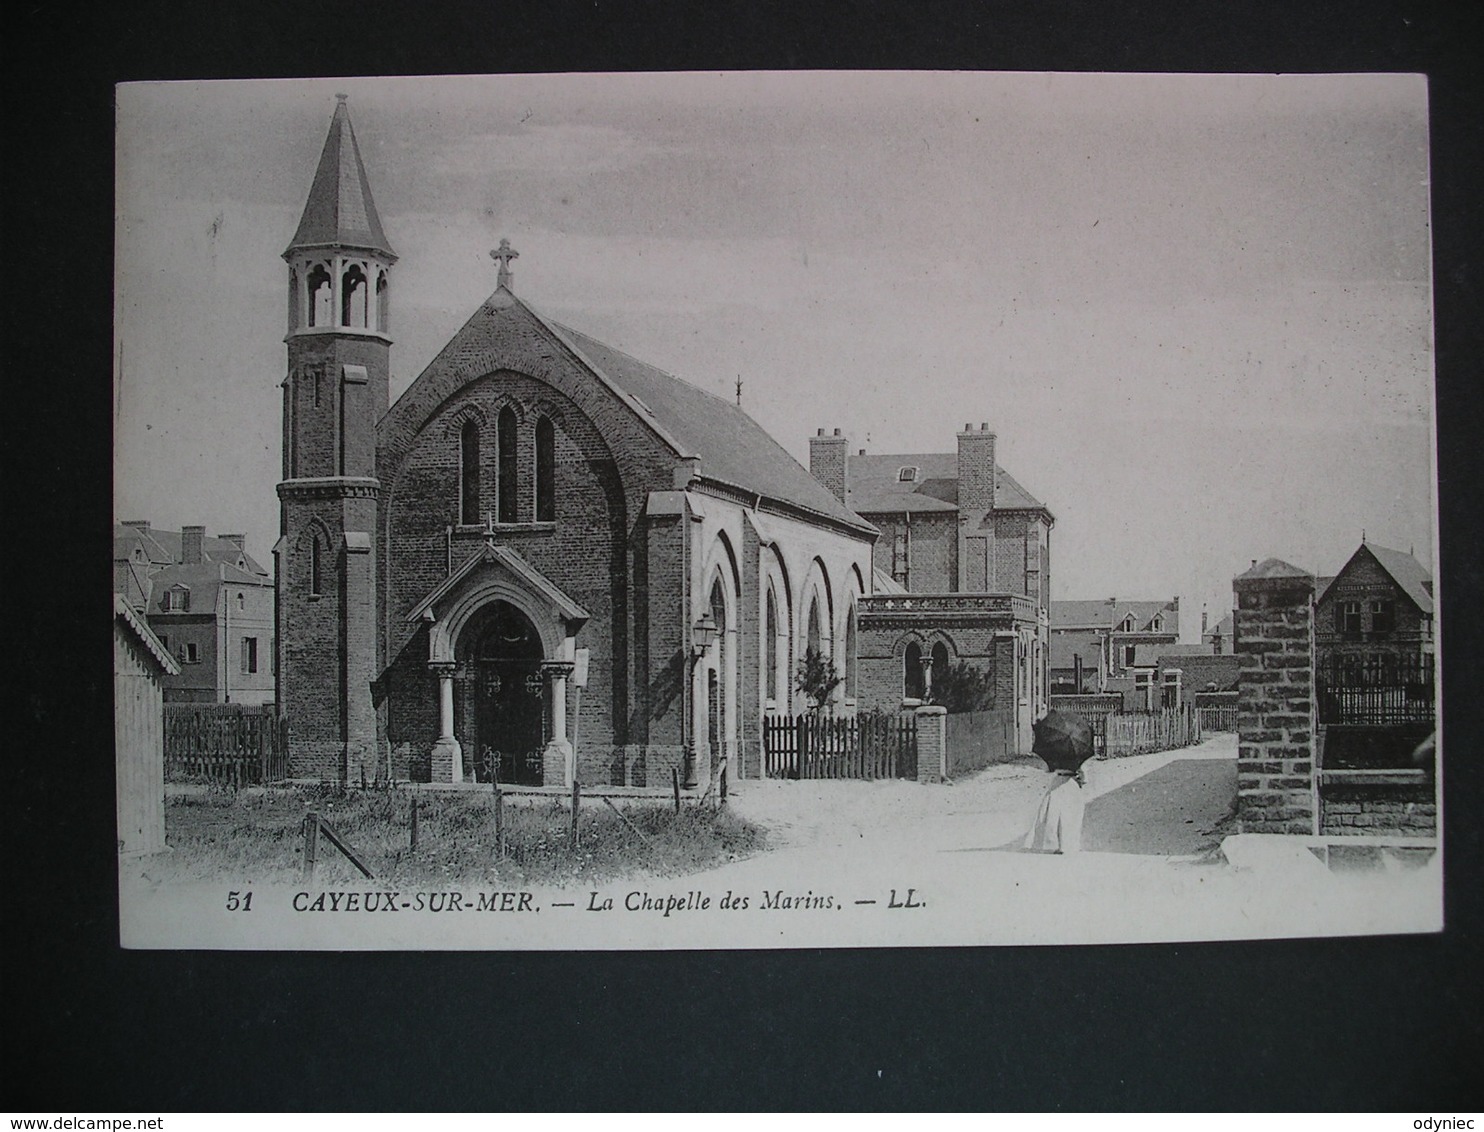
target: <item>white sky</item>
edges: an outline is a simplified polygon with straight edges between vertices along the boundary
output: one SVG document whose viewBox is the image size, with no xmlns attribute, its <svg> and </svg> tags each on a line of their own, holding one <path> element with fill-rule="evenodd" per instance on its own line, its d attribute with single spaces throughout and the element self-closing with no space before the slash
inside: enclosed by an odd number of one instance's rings
<svg viewBox="0 0 1484 1132">
<path fill-rule="evenodd" d="M 1432 563 L 1432 372 L 1426 85 L 1420 76 L 1169 76 L 922 73 L 733 73 L 136 84 L 118 89 L 118 333 L 123 376 L 116 380 L 116 518 L 248 532 L 249 550 L 266 563 L 276 537 L 287 244 L 303 207 L 338 91 L 345 91 L 377 206 L 395 251 L 392 397 L 398 396 L 496 285 L 488 250 L 506 235 L 519 251 L 514 289 L 539 310 L 726 397 L 741 374 L 745 408 L 803 462 L 815 427 L 839 427 L 868 451 L 952 451 L 963 423 L 986 421 L 999 433 L 999 462 L 1053 511 L 1053 598 L 1182 598 L 1184 639 L 1196 636 L 1202 602 L 1217 620 L 1230 606 L 1230 578 L 1268 555 L 1333 574 L 1366 535 Z"/>
</svg>

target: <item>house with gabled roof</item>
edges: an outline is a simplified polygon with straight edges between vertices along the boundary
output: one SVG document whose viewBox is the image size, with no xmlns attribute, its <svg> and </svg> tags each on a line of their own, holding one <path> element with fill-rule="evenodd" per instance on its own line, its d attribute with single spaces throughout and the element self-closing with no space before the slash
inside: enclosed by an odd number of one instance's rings
<svg viewBox="0 0 1484 1132">
<path fill-rule="evenodd" d="M 1160 647 L 1175 645 L 1179 639 L 1179 596 L 1164 601 L 1109 598 L 1102 600 L 1063 600 L 1050 603 L 1051 678 L 1058 691 L 1083 693 L 1107 691 L 1114 683 L 1134 685 L 1142 679 L 1146 682 L 1155 673 Z"/>
<path fill-rule="evenodd" d="M 114 590 L 141 616 L 176 661 L 176 669 L 161 677 L 165 703 L 272 703 L 274 698 L 274 583 L 271 574 L 248 553 L 243 534 L 207 535 L 204 526 L 188 526 L 177 532 L 156 529 L 146 520 L 130 520 L 114 526 Z"/>
<path fill-rule="evenodd" d="M 1316 663 L 1323 665 L 1380 656 L 1430 665 L 1434 649 L 1434 605 L 1432 576 L 1413 554 L 1364 541 L 1335 576 L 1318 580 L 1316 587 L 1315 637 Z"/>
<path fill-rule="evenodd" d="M 948 670 L 963 664 L 987 676 L 993 688 L 993 708 L 1010 712 L 1020 748 L 1029 750 L 1032 724 L 1046 709 L 1052 512 L 997 463 L 997 435 L 984 423 L 957 433 L 956 451 L 944 453 L 851 453 L 849 440 L 837 429 L 810 437 L 810 471 L 848 507 L 881 532 L 873 552 L 873 575 L 890 584 L 860 602 L 860 666 L 866 702 L 890 708 L 933 700 L 933 679 L 941 686 Z"/>
<path fill-rule="evenodd" d="M 859 693 L 857 606 L 872 590 L 875 528 L 789 456 L 742 408 L 544 315 L 514 289 L 516 250 L 503 240 L 494 251 L 496 287 L 394 404 L 389 404 L 392 293 L 397 259 L 379 218 L 344 99 L 334 114 L 300 222 L 285 252 L 289 294 L 280 539 L 277 544 L 278 698 L 286 718 L 292 774 L 302 777 L 491 781 L 548 788 L 572 783 L 669 788 L 674 773 L 692 787 L 761 774 L 763 719 L 803 707 L 793 677 L 806 649 L 821 652 L 845 678 L 831 706 L 851 711 Z"/>
</svg>

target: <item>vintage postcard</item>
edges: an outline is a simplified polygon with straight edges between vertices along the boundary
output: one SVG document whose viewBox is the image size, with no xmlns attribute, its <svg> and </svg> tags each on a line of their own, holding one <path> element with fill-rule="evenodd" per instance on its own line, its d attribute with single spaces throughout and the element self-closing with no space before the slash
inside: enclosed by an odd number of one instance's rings
<svg viewBox="0 0 1484 1132">
<path fill-rule="evenodd" d="M 121 942 L 131 948 L 623 949 L 1107 943 L 1440 931 L 1443 909 L 1427 81 L 1419 75 L 1200 75 L 797 72 L 490 76 L 129 84 L 117 88 L 114 618 Z"/>
</svg>

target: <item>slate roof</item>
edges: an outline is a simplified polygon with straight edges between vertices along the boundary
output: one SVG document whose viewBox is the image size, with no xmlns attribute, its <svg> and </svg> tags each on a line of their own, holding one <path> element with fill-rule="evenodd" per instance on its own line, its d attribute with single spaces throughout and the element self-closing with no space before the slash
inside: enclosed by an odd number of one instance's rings
<svg viewBox="0 0 1484 1132">
<path fill-rule="evenodd" d="M 190 589 L 190 614 L 215 612 L 219 588 L 224 584 L 263 587 L 266 583 L 265 577 L 250 573 L 224 563 L 206 563 L 199 565 L 175 565 L 166 567 L 152 574 L 148 610 L 151 614 L 168 612 L 163 608 L 166 592 L 178 585 L 184 585 Z"/>
<path fill-rule="evenodd" d="M 1100 662 L 1101 646 L 1098 635 L 1090 630 L 1079 631 L 1069 630 L 1051 635 L 1050 640 L 1050 655 L 1049 666 L 1054 669 L 1075 669 L 1075 656 L 1081 655 L 1084 669 L 1095 669 Z"/>
<path fill-rule="evenodd" d="M 150 528 L 146 530 L 115 523 L 114 530 L 114 559 L 130 558 L 133 545 L 143 546 L 148 562 L 153 566 L 179 564 L 182 554 L 182 532 Z M 270 576 L 269 572 L 247 553 L 230 540 L 215 536 L 204 536 L 203 541 L 203 559 L 210 563 L 221 562 L 235 567 L 239 559 L 245 561 L 247 570 L 260 576 L 259 581 Z"/>
<path fill-rule="evenodd" d="M 740 407 L 578 331 L 542 319 L 610 384 L 629 398 L 635 410 L 658 426 L 660 433 L 682 449 L 677 455 L 699 457 L 702 477 L 798 506 L 868 532 L 875 530 L 819 482 Z"/>
<path fill-rule="evenodd" d="M 849 455 L 847 466 L 847 504 L 858 513 L 949 512 L 958 510 L 958 458 L 956 453 Z M 996 465 L 996 508 L 1046 510 L 1045 505 L 1035 498 L 1001 467 Z M 917 467 L 915 482 L 903 483 L 898 476 L 903 467 Z"/>
<path fill-rule="evenodd" d="M 1126 616 L 1133 614 L 1136 632 L 1152 632 L 1149 626 L 1155 616 L 1164 615 L 1165 625 L 1159 632 L 1178 635 L 1178 610 L 1171 608 L 1167 601 L 1120 601 L 1116 599 L 1099 600 L 1074 600 L 1052 601 L 1050 605 L 1050 628 L 1055 629 L 1094 627 L 1106 631 L 1121 623 Z"/>
<path fill-rule="evenodd" d="M 1141 643 L 1135 646 L 1134 667 L 1154 667 L 1166 658 L 1177 660 L 1186 657 L 1202 657 L 1214 655 L 1211 644 Z M 1168 667 L 1179 667 L 1178 663 Z"/>
<path fill-rule="evenodd" d="M 297 229 L 284 257 L 299 248 L 331 245 L 375 251 L 395 260 L 375 206 L 344 98 L 337 104 L 311 188 Z"/>
<path fill-rule="evenodd" d="M 1431 575 L 1412 554 L 1366 542 L 1362 548 L 1368 550 L 1408 597 L 1425 613 L 1433 613 L 1433 604 L 1431 594 Z"/>
</svg>

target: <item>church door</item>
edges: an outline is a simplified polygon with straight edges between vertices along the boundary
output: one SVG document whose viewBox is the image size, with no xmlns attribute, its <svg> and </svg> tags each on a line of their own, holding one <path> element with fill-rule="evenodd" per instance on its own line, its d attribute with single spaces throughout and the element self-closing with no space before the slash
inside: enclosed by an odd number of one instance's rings
<svg viewBox="0 0 1484 1132">
<path fill-rule="evenodd" d="M 484 620 L 472 661 L 475 680 L 477 744 L 476 777 L 479 781 L 539 786 L 542 782 L 542 750 L 544 742 L 543 679 L 540 667 L 542 652 L 538 634 L 524 615 L 506 602 L 495 602 Z"/>
</svg>

